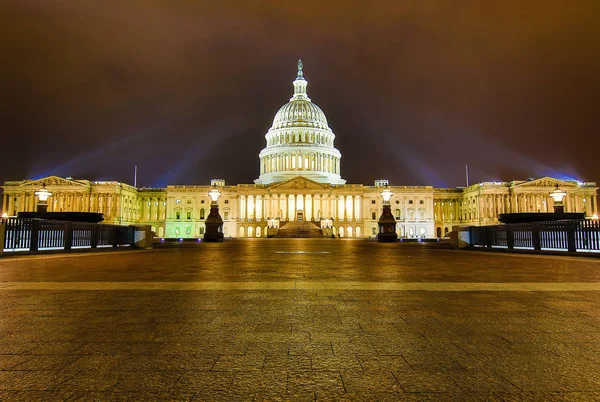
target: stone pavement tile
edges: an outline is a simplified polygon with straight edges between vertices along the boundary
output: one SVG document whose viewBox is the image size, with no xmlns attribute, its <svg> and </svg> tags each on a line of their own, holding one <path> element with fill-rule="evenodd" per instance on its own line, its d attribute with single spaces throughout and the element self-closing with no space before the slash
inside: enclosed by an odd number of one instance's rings
<svg viewBox="0 0 600 402">
<path fill-rule="evenodd" d="M 298 395 L 303 395 L 309 393 L 330 392 L 341 393 L 345 392 L 344 386 L 340 372 L 336 371 L 290 371 L 288 374 L 287 393 L 291 396 Z"/>
<path fill-rule="evenodd" d="M 349 342 L 352 340 L 352 336 L 345 332 L 325 332 L 318 330 L 319 331 L 310 332 L 310 341 L 313 342 L 325 343 L 334 342 L 338 342 L 342 343 L 345 342 Z"/>
<path fill-rule="evenodd" d="M 495 392 L 505 402 L 545 401 L 572 402 L 581 401 L 596 401 L 600 400 L 600 391 L 584 392 L 563 392 L 533 391 L 527 391 L 523 392 L 510 393 L 506 392 Z"/>
<path fill-rule="evenodd" d="M 243 355 L 220 355 L 217 361 L 211 369 L 211 371 L 237 371 L 258 370 L 262 370 L 265 365 L 267 356 L 261 353 L 255 354 L 247 354 Z"/>
<path fill-rule="evenodd" d="M 442 371 L 448 369 L 460 369 L 463 367 L 454 358 L 446 354 L 425 353 L 417 352 L 410 352 L 402 355 L 402 356 L 414 371 L 415 370 Z"/>
<path fill-rule="evenodd" d="M 253 342 L 310 342 L 311 338 L 308 332 L 295 332 L 258 332 L 240 333 L 235 336 L 235 341 L 248 343 Z"/>
<path fill-rule="evenodd" d="M 84 342 L 42 342 L 44 343 L 39 343 L 37 347 L 30 351 L 30 353 L 38 355 L 74 355 L 79 353 L 84 345 Z"/>
<path fill-rule="evenodd" d="M 249 342 L 247 345 L 246 354 L 254 354 L 275 355 L 288 355 L 290 351 L 290 345 L 286 342 L 265 342 L 267 343 L 259 342 Z"/>
<path fill-rule="evenodd" d="M 403 355 L 407 353 L 415 353 L 419 351 L 419 348 L 412 343 L 403 339 L 399 339 L 391 337 L 387 341 L 381 340 L 377 340 L 373 341 L 373 346 L 376 351 L 378 355 Z"/>
<path fill-rule="evenodd" d="M 233 354 L 241 355 L 245 354 L 248 346 L 248 342 L 237 341 L 233 342 L 226 341 L 224 342 L 216 341 L 207 339 L 203 342 L 171 343 L 165 343 L 163 347 L 160 349 L 159 354 L 203 355 L 220 354 L 235 355 Z"/>
<path fill-rule="evenodd" d="M 241 371 L 237 373 L 229 390 L 230 393 L 241 394 L 281 395 L 286 392 L 288 375 L 286 371 L 272 370 L 266 370 L 264 371 Z"/>
<path fill-rule="evenodd" d="M 407 392 L 458 392 L 461 390 L 456 383 L 447 375 L 442 372 L 417 370 L 405 370 L 403 371 L 394 371 L 393 374 L 402 387 Z"/>
<path fill-rule="evenodd" d="M 283 371 L 292 370 L 312 370 L 311 361 L 311 356 L 302 355 L 286 356 L 270 355 L 265 358 L 263 369 L 266 370 L 279 370 Z"/>
<path fill-rule="evenodd" d="M 119 373 L 115 371 L 102 371 L 90 370 L 88 371 L 71 372 L 72 376 L 58 386 L 57 389 L 62 390 L 83 391 L 87 392 L 92 391 L 113 391 L 115 386 L 119 380 Z"/>
<path fill-rule="evenodd" d="M 469 392 L 437 392 L 433 393 L 429 392 L 417 393 L 393 393 L 379 392 L 375 394 L 378 402 L 395 402 L 400 401 L 415 402 L 428 401 L 445 402 L 449 401 L 456 402 L 505 402 L 498 396 L 493 393 L 477 392 L 467 391 Z"/>
<path fill-rule="evenodd" d="M 374 371 L 366 372 L 359 370 L 342 370 L 341 374 L 346 392 L 361 392 L 404 392 L 403 388 L 393 375 L 391 371 Z"/>
<path fill-rule="evenodd" d="M 118 368 L 119 371 L 145 371 L 168 370 L 198 370 L 207 371 L 211 369 L 219 357 L 218 355 L 193 355 L 131 355 L 119 363 Z"/>
<path fill-rule="evenodd" d="M 62 399 L 70 402 L 77 401 L 157 401 L 192 401 L 194 396 L 194 392 L 185 393 L 159 392 L 143 391 L 135 392 L 129 391 L 123 392 L 101 391 L 93 391 L 89 392 L 80 392 L 74 393 L 67 399 Z"/>
<path fill-rule="evenodd" d="M 40 342 L 26 341 L 21 341 L 13 342 L 9 340 L 0 339 L 0 354 L 30 354 L 32 350 L 40 347 Z"/>
<path fill-rule="evenodd" d="M 471 392 L 494 392 L 498 391 L 507 392 L 518 392 L 521 390 L 492 369 L 484 371 L 480 370 L 461 370 L 444 370 L 444 373 L 449 377 L 463 390 Z"/>
<path fill-rule="evenodd" d="M 217 372 L 193 371 L 185 371 L 173 386 L 171 392 L 176 392 L 178 393 L 190 391 L 195 391 L 201 394 L 208 395 L 213 394 L 226 394 L 231 386 L 236 373 L 231 371 Z"/>
<path fill-rule="evenodd" d="M 128 391 L 140 391 L 163 392 L 169 392 L 184 372 L 180 371 L 169 371 L 131 372 L 120 372 L 118 381 L 113 390 L 117 392 Z"/>
<path fill-rule="evenodd" d="M 36 390 L 32 391 L 18 391 L 12 392 L 8 395 L 4 396 L 0 394 L 0 400 L 5 401 L 16 402 L 20 401 L 24 402 L 39 401 L 50 402 L 69 401 L 73 400 L 77 394 L 71 391 L 59 390 L 55 390 L 41 391 Z"/>
<path fill-rule="evenodd" d="M 32 370 L 36 371 L 41 370 L 69 370 L 68 367 L 81 356 L 78 355 L 32 355 L 32 358 L 12 368 L 14 370 Z"/>
<path fill-rule="evenodd" d="M 580 365 L 576 366 L 568 363 L 564 363 L 557 366 L 545 366 L 541 365 L 531 366 L 523 368 L 514 366 L 513 370 L 509 370 L 498 368 L 499 373 L 505 378 L 523 391 L 552 391 L 556 392 L 577 391 L 596 391 L 600 390 L 600 368 L 590 365 Z"/>
<path fill-rule="evenodd" d="M 357 355 L 353 354 L 327 355 L 317 354 L 313 354 L 311 358 L 312 370 L 363 370 L 358 359 Z"/>
<path fill-rule="evenodd" d="M 9 391 L 42 390 L 51 390 L 56 388 L 69 379 L 75 374 L 63 371 L 0 371 L 0 390 Z"/>
<path fill-rule="evenodd" d="M 120 363 L 128 357 L 125 355 L 83 355 L 79 357 L 63 369 L 68 370 L 74 370 L 78 371 L 83 370 L 94 370 L 107 371 L 113 369 L 120 369 Z"/>
<path fill-rule="evenodd" d="M 104 342 L 95 342 L 93 343 L 85 343 L 77 352 L 78 354 L 85 355 L 113 355 L 136 354 L 153 354 L 160 353 L 164 348 L 166 344 L 154 342 L 136 342 L 126 343 Z"/>
<path fill-rule="evenodd" d="M 334 354 L 338 355 L 343 354 L 357 354 L 361 355 L 376 354 L 377 352 L 370 340 L 364 339 L 365 340 L 357 339 L 352 339 L 346 342 L 340 341 L 331 341 L 332 346 Z"/>
<path fill-rule="evenodd" d="M 32 355 L 18 355 L 8 354 L 6 355 L 0 355 L 0 370 L 8 370 L 29 360 L 30 360 L 36 357 Z"/>
<path fill-rule="evenodd" d="M 312 342 L 308 343 L 298 342 L 293 342 L 289 344 L 289 355 L 292 356 L 298 355 L 305 356 L 321 355 L 324 356 L 333 356 L 333 351 L 331 342 Z"/>
<path fill-rule="evenodd" d="M 367 355 L 359 355 L 357 356 L 363 371 L 367 373 L 381 372 L 382 371 L 388 372 L 397 370 L 402 371 L 411 369 L 410 365 L 406 361 L 403 356 L 399 355 L 393 356 Z"/>
<path fill-rule="evenodd" d="M 322 391 L 323 392 L 316 392 L 315 395 L 317 401 L 328 401 L 349 402 L 362 401 L 369 402 L 378 400 L 375 393 L 370 391 L 356 392 L 351 392 L 351 391 L 342 393 Z"/>
</svg>

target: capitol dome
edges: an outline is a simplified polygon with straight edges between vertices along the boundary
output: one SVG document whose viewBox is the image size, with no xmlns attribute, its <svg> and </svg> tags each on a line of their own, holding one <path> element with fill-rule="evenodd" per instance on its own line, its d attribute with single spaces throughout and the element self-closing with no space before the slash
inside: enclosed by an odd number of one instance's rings
<svg viewBox="0 0 600 402">
<path fill-rule="evenodd" d="M 324 129 L 329 129 L 326 117 L 324 113 L 317 105 L 306 99 L 296 99 L 292 98 L 290 102 L 281 107 L 275 116 L 271 130 L 273 129 L 292 127 L 312 127 Z"/>
<path fill-rule="evenodd" d="M 327 119 L 322 109 L 312 102 L 306 91 L 308 83 L 304 77 L 302 60 L 299 60 L 297 76 L 293 83 L 294 93 L 289 102 L 281 107 L 276 114 L 271 127 L 265 136 L 268 145 L 260 152 L 260 176 L 254 183 L 259 184 L 269 184 L 284 181 L 299 176 L 303 176 L 320 183 L 335 185 L 345 184 L 345 180 L 341 179 L 340 172 L 340 165 L 341 153 L 334 146 L 335 135 L 328 125 Z"/>
</svg>

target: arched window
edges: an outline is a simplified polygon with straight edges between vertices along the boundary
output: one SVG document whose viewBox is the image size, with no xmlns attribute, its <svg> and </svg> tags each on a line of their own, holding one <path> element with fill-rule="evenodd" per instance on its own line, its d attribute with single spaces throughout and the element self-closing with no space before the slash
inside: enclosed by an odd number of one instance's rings
<svg viewBox="0 0 600 402">
<path fill-rule="evenodd" d="M 205 219 L 205 209 L 203 208 L 201 209 L 200 210 L 200 218 L 201 220 Z"/>
<path fill-rule="evenodd" d="M 400 219 L 400 209 L 396 209 L 395 212 L 396 217 L 395 215 L 396 220 L 397 219 Z"/>
<path fill-rule="evenodd" d="M 440 238 L 442 237 L 442 231 L 441 227 L 438 227 L 436 231 L 437 237 Z"/>
<path fill-rule="evenodd" d="M 447 237 L 448 233 L 448 227 L 444 228 L 444 236 Z"/>
<path fill-rule="evenodd" d="M 245 231 L 245 229 L 242 225 L 239 229 L 239 237 L 242 238 L 244 237 Z"/>
</svg>

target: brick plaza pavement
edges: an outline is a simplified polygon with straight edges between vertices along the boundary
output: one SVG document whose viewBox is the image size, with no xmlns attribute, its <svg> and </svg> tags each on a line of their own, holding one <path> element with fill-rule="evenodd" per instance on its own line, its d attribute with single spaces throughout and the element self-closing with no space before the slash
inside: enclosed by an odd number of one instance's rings
<svg viewBox="0 0 600 402">
<path fill-rule="evenodd" d="M 383 244 L 360 241 L 296 239 L 259 239 L 144 251 L 13 257 L 0 259 L 0 400 L 368 400 L 475 400 L 508 401 L 533 400 L 600 400 L 600 259 L 455 251 L 422 245 Z"/>
</svg>

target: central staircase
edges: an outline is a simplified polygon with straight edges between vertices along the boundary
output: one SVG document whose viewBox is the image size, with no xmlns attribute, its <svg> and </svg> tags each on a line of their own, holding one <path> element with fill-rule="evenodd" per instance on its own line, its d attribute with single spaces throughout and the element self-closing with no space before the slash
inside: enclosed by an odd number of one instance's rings
<svg viewBox="0 0 600 402">
<path fill-rule="evenodd" d="M 291 221 L 286 223 L 280 227 L 277 233 L 274 237 L 279 238 L 320 238 L 324 237 L 322 229 L 318 225 L 313 222 L 303 222 Z"/>
</svg>

